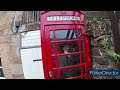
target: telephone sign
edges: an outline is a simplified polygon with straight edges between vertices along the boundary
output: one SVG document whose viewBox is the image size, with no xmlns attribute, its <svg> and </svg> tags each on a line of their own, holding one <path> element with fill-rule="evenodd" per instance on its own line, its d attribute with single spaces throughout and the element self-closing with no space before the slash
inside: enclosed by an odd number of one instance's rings
<svg viewBox="0 0 120 90">
<path fill-rule="evenodd" d="M 48 18 L 47 16 L 47 21 L 54 21 L 67 20 L 71 20 L 80 21 L 80 17 L 76 16 L 49 16 Z"/>
</svg>

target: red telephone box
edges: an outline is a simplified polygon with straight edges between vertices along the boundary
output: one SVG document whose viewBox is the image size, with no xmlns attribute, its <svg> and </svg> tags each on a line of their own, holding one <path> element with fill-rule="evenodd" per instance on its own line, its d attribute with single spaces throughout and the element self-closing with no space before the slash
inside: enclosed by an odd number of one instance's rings
<svg viewBox="0 0 120 90">
<path fill-rule="evenodd" d="M 44 73 L 45 79 L 88 79 L 92 78 L 88 75 L 88 70 L 91 69 L 91 65 L 90 48 L 90 44 L 89 39 L 87 36 L 86 31 L 84 25 L 84 15 L 82 12 L 78 11 L 42 11 L 41 14 L 41 25 L 40 23 L 41 33 L 42 54 Z"/>
</svg>

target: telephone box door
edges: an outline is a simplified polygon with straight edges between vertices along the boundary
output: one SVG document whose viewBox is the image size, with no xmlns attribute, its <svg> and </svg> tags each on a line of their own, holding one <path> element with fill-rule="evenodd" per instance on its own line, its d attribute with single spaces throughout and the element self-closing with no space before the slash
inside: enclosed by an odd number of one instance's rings
<svg viewBox="0 0 120 90">
<path fill-rule="evenodd" d="M 86 35 L 85 29 L 80 25 L 55 25 L 53 26 L 45 26 L 45 43 L 46 53 L 47 71 L 46 71 L 48 75 L 47 76 L 48 79 L 79 79 L 77 78 L 86 79 L 84 78 L 88 79 L 90 78 L 88 74 L 88 71 L 91 67 L 90 60 L 90 56 L 89 43 L 88 39 Z"/>
</svg>

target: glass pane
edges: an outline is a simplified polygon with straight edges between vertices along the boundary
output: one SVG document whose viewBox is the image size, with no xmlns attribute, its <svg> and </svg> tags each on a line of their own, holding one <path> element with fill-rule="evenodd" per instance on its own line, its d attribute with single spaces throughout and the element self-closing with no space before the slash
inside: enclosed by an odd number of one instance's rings
<svg viewBox="0 0 120 90">
<path fill-rule="evenodd" d="M 59 66 L 62 67 L 66 66 L 75 65 L 80 63 L 80 55 L 69 55 L 65 56 L 60 56 L 58 57 L 59 61 Z"/>
<path fill-rule="evenodd" d="M 85 66 L 82 67 L 83 71 L 83 75 L 85 75 Z"/>
<path fill-rule="evenodd" d="M 60 42 L 62 43 L 57 43 L 57 52 L 58 54 L 62 53 L 66 53 L 79 52 L 79 50 L 78 43 L 76 42 Z"/>
<path fill-rule="evenodd" d="M 56 58 L 54 57 L 52 57 L 53 68 L 56 68 Z"/>
<path fill-rule="evenodd" d="M 53 71 L 54 77 L 54 79 L 58 79 L 57 76 L 58 75 L 56 70 Z"/>
<path fill-rule="evenodd" d="M 51 54 L 53 54 L 55 53 L 54 50 L 55 52 L 54 47 L 54 43 L 51 43 Z"/>
<path fill-rule="evenodd" d="M 84 52 L 82 50 L 82 63 L 86 63 L 85 62 Z"/>
<path fill-rule="evenodd" d="M 76 30 L 58 30 L 54 33 L 56 33 L 56 40 L 67 40 L 76 39 L 77 37 Z"/>
<path fill-rule="evenodd" d="M 81 51 L 85 51 L 84 50 L 83 42 L 80 42 L 81 47 Z"/>
<path fill-rule="evenodd" d="M 80 30 L 78 30 L 78 35 L 81 40 L 82 38 L 82 31 Z"/>
<path fill-rule="evenodd" d="M 75 76 L 80 76 L 81 74 L 80 67 L 75 67 L 77 68 L 69 68 L 61 70 L 61 76 L 63 79 L 68 78 L 77 77 Z"/>
<path fill-rule="evenodd" d="M 50 31 L 50 41 L 53 41 L 54 40 L 54 36 L 53 31 Z"/>
<path fill-rule="evenodd" d="M 0 68 L 0 77 L 4 77 L 4 76 L 2 68 Z"/>
</svg>

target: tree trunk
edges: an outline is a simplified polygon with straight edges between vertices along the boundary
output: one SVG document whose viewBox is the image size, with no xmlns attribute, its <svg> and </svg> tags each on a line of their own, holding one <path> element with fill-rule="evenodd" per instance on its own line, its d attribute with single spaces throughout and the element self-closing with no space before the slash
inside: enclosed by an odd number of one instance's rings
<svg viewBox="0 0 120 90">
<path fill-rule="evenodd" d="M 115 51 L 116 53 L 120 53 L 120 34 L 119 30 L 120 32 L 118 24 L 118 18 L 117 18 L 115 13 L 113 12 L 115 11 L 107 11 L 109 19 L 110 19 L 112 32 L 113 32 L 113 38 L 114 36 L 113 40 L 114 38 Z"/>
</svg>

